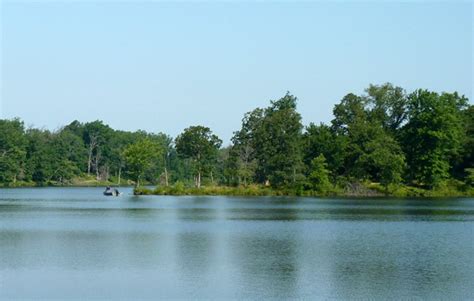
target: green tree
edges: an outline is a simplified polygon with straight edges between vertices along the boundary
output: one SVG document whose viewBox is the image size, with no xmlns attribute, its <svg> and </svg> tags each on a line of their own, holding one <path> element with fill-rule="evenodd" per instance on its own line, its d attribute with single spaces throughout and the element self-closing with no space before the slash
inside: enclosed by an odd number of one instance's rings
<svg viewBox="0 0 474 301">
<path fill-rule="evenodd" d="M 327 169 L 327 165 L 326 160 L 323 154 L 321 154 L 314 158 L 311 162 L 311 170 L 308 178 L 311 184 L 311 188 L 316 191 L 321 193 L 325 193 L 330 189 L 331 185 L 329 178 L 330 171 Z"/>
<path fill-rule="evenodd" d="M 367 95 L 364 96 L 367 106 L 371 107 L 369 115 L 371 119 L 382 124 L 383 128 L 393 134 L 400 128 L 407 118 L 407 108 L 408 98 L 405 91 L 400 87 L 396 87 L 389 83 L 386 83 L 380 86 L 376 85 L 371 85 L 366 90 Z"/>
<path fill-rule="evenodd" d="M 372 85 L 368 90 L 374 96 L 357 96 L 353 94 L 348 94 L 342 99 L 341 103 L 336 105 L 334 111 L 333 128 L 337 135 L 345 137 L 344 158 L 344 174 L 356 180 L 366 179 L 382 183 L 386 185 L 400 182 L 405 163 L 404 155 L 396 139 L 391 137 L 403 119 L 402 117 L 394 117 L 389 108 L 393 106 L 390 101 L 397 103 L 399 92 L 393 92 L 394 99 L 385 95 L 392 90 L 391 85 L 380 88 Z"/>
<path fill-rule="evenodd" d="M 81 169 L 85 165 L 87 154 L 84 144 L 81 138 L 69 131 L 64 129 L 59 132 L 52 135 L 50 143 L 50 147 L 52 151 L 53 161 L 52 165 L 54 171 L 51 178 L 61 184 L 66 183 L 74 177 L 81 174 Z"/>
<path fill-rule="evenodd" d="M 30 129 L 25 133 L 28 141 L 26 160 L 26 167 L 27 173 L 30 179 L 39 184 L 47 184 L 53 181 L 63 184 L 67 183 L 75 176 L 80 174 L 80 169 L 77 163 L 85 163 L 85 149 L 81 139 L 67 130 L 63 130 L 55 133 L 46 130 Z"/>
<path fill-rule="evenodd" d="M 474 168 L 467 168 L 465 169 L 466 175 L 465 180 L 467 185 L 474 187 Z"/>
<path fill-rule="evenodd" d="M 314 123 L 310 123 L 303 136 L 303 154 L 305 166 L 310 170 L 312 160 L 322 154 L 327 161 L 328 169 L 332 171 L 334 176 L 340 175 L 344 173 L 344 161 L 347 144 L 347 137 L 344 136 L 337 133 L 330 127 L 324 124 L 316 125 Z"/>
<path fill-rule="evenodd" d="M 270 182 L 272 186 L 278 187 L 295 185 L 298 180 L 302 178 L 302 131 L 301 116 L 296 110 L 297 102 L 297 98 L 288 93 L 283 97 L 276 101 L 271 101 L 271 105 L 264 109 L 256 109 L 245 116 L 243 120 L 241 130 L 234 135 L 233 141 L 242 163 L 242 171 L 248 176 L 252 176 L 254 166 L 256 179 L 260 182 Z M 254 159 L 257 165 L 254 165 L 253 161 Z"/>
<path fill-rule="evenodd" d="M 57 149 L 59 149 L 60 155 L 73 163 L 77 168 L 80 172 L 85 170 L 87 159 L 87 150 L 83 140 L 82 139 L 82 135 L 78 135 L 71 131 L 65 128 L 64 128 L 55 135 L 54 144 Z"/>
<path fill-rule="evenodd" d="M 166 185 L 168 185 L 169 179 L 169 156 L 171 151 L 172 145 L 172 138 L 162 133 L 154 134 L 148 133 L 147 137 L 156 144 L 163 150 L 160 156 L 156 157 L 153 161 L 151 168 L 145 173 L 145 178 L 149 181 L 155 183 L 161 180 Z"/>
<path fill-rule="evenodd" d="M 126 164 L 127 171 L 129 175 L 135 182 L 135 187 L 139 187 L 140 182 L 147 170 L 151 168 L 155 159 L 160 157 L 164 151 L 162 147 L 149 139 L 143 139 L 127 146 L 124 151 L 123 154 Z"/>
<path fill-rule="evenodd" d="M 256 175 L 257 167 L 254 136 L 263 119 L 263 110 L 259 109 L 255 109 L 253 112 L 246 113 L 242 121 L 242 127 L 239 131 L 235 132 L 231 140 L 233 144 L 229 152 L 229 157 L 227 162 L 234 173 L 232 175 L 236 178 L 236 182 L 238 185 L 242 184 L 247 185 L 248 183 L 253 181 Z"/>
<path fill-rule="evenodd" d="M 405 157 L 398 143 L 391 137 L 387 135 L 380 134 L 366 143 L 364 152 L 358 160 L 357 164 L 370 170 L 371 179 L 375 181 L 379 182 L 387 188 L 389 184 L 397 184 L 401 182 L 403 173 L 405 168 Z"/>
<path fill-rule="evenodd" d="M 42 131 L 38 129 L 28 129 L 25 134 L 27 140 L 26 155 L 26 174 L 29 180 L 32 180 L 37 183 L 46 183 L 52 173 L 51 160 L 53 160 L 49 145 L 51 138 L 51 133 L 48 131 Z"/>
<path fill-rule="evenodd" d="M 95 171 L 97 180 L 107 179 L 108 175 L 108 165 L 106 160 L 109 158 L 108 154 L 110 151 L 110 147 L 109 143 L 113 130 L 102 122 L 103 121 L 96 121 L 87 123 L 84 125 L 83 136 L 84 141 L 87 147 L 88 154 L 87 167 L 87 173 L 89 176 L 92 171 Z"/>
<path fill-rule="evenodd" d="M 24 178 L 24 165 L 26 158 L 26 149 L 27 141 L 24 132 L 24 124 L 19 119 L 5 120 L 0 119 L 0 182 L 5 183 L 13 183 Z"/>
<path fill-rule="evenodd" d="M 367 100 L 363 97 L 358 96 L 354 94 L 350 93 L 343 98 L 339 104 L 336 104 L 333 110 L 334 119 L 331 121 L 332 127 L 338 134 L 343 135 L 347 135 L 349 132 L 349 128 L 353 125 L 367 122 L 368 118 L 368 114 L 366 108 Z"/>
<path fill-rule="evenodd" d="M 460 179 L 465 179 L 469 182 L 468 175 L 469 177 L 469 170 L 474 170 L 474 105 L 469 105 L 466 109 L 462 111 L 463 118 L 464 122 L 464 133 L 462 141 L 462 149 L 459 156 L 453 156 L 453 161 L 452 165 L 454 166 L 453 175 Z"/>
<path fill-rule="evenodd" d="M 418 90 L 409 95 L 408 110 L 408 122 L 403 128 L 403 143 L 409 167 L 408 171 L 409 179 L 428 186 L 433 187 L 438 185 L 446 179 L 450 177 L 451 162 L 452 158 L 459 155 L 462 148 L 462 141 L 464 137 L 465 130 L 461 110 L 467 106 L 467 99 L 458 95 L 457 93 L 444 93 L 440 95 L 437 93 L 424 90 Z"/>
<path fill-rule="evenodd" d="M 176 139 L 176 148 L 178 153 L 181 157 L 190 161 L 195 175 L 195 184 L 197 188 L 201 188 L 201 180 L 203 173 L 212 171 L 212 168 L 216 161 L 219 149 L 223 142 L 207 127 L 201 126 L 192 126 L 185 129 Z"/>
</svg>

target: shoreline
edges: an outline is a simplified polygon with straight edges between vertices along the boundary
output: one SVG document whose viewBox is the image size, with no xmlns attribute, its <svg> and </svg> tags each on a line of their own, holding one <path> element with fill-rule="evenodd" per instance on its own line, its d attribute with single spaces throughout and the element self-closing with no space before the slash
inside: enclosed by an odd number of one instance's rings
<svg viewBox="0 0 474 301">
<path fill-rule="evenodd" d="M 429 199 L 430 198 L 454 198 L 465 197 L 467 198 L 474 197 L 474 189 L 471 188 L 465 191 L 451 189 L 439 190 L 428 190 L 406 186 L 402 186 L 397 190 L 386 192 L 372 188 L 368 188 L 362 192 L 346 191 L 341 189 L 327 192 L 318 192 L 309 190 L 299 191 L 288 189 L 279 189 L 265 188 L 256 186 L 248 187 L 237 187 L 219 186 L 196 188 L 158 187 L 154 189 L 144 187 L 134 188 L 134 195 L 139 196 L 161 195 L 172 196 L 239 196 L 243 197 L 258 196 L 266 197 L 277 196 L 300 197 L 333 198 L 331 197 L 356 198 L 405 198 L 409 197 Z"/>
<path fill-rule="evenodd" d="M 109 182 L 82 183 L 68 184 L 57 184 L 51 183 L 44 185 L 28 182 L 21 182 L 16 185 L 4 185 L 0 184 L 0 189 L 54 188 L 104 188 L 108 186 L 113 187 L 133 188 L 133 195 L 138 196 L 163 195 L 164 196 L 218 196 L 267 197 L 277 196 L 298 197 L 333 198 L 333 197 L 352 198 L 420 198 L 424 199 L 437 198 L 465 198 L 474 197 L 474 188 L 470 187 L 462 190 L 455 187 L 447 187 L 431 190 L 418 187 L 403 185 L 388 189 L 388 191 L 378 184 L 374 183 L 368 184 L 361 184 L 358 190 L 352 191 L 338 187 L 334 187 L 330 190 L 322 192 L 310 190 L 299 190 L 288 188 L 283 188 L 277 189 L 258 185 L 240 186 L 235 187 L 231 186 L 203 186 L 200 188 L 190 187 L 186 187 L 180 183 L 172 186 L 158 186 L 148 183 L 138 188 L 134 188 L 134 185 L 130 183 L 120 184 Z"/>
</svg>

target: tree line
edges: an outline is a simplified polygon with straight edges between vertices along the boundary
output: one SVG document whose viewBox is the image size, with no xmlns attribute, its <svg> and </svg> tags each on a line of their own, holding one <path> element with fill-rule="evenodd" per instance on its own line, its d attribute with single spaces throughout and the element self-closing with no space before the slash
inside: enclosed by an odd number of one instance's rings
<svg viewBox="0 0 474 301">
<path fill-rule="evenodd" d="M 333 109 L 333 118 L 330 124 L 314 123 L 304 126 L 297 108 L 297 98 L 289 93 L 277 100 L 271 101 L 268 107 L 255 109 L 245 114 L 240 129 L 234 132 L 231 145 L 222 148 L 222 141 L 206 126 L 190 126 L 174 139 L 164 133 L 131 132 L 115 130 L 100 121 L 84 123 L 76 121 L 56 131 L 25 127 L 21 119 L 0 120 L 0 182 L 4 185 L 19 185 L 23 183 L 34 183 L 38 185 L 68 185 L 79 179 L 94 179 L 95 181 L 120 184 L 133 182 L 137 186 L 144 183 L 166 186 L 176 183 L 197 187 L 214 185 L 235 186 L 260 185 L 280 189 L 291 189 L 324 193 L 333 189 L 363 182 L 378 183 L 387 190 L 390 186 L 403 185 L 431 189 L 452 183 L 465 187 L 474 185 L 474 106 L 470 105 L 467 98 L 456 93 L 439 93 L 420 89 L 408 94 L 403 88 L 388 84 L 370 85 L 363 95 L 347 94 Z"/>
</svg>

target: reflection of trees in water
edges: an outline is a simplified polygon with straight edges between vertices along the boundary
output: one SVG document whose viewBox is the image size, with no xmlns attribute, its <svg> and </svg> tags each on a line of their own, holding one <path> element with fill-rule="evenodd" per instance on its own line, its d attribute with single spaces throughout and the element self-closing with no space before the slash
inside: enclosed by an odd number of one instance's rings
<svg viewBox="0 0 474 301">
<path fill-rule="evenodd" d="M 153 208 L 146 207 L 140 208 L 135 208 L 124 209 L 117 211 L 118 222 L 121 229 L 116 234 L 114 239 L 114 235 L 112 235 L 107 256 L 113 256 L 117 260 L 116 264 L 120 266 L 149 269 L 159 268 L 162 264 L 163 256 L 166 255 L 166 236 L 160 233 L 160 224 L 158 223 L 166 214 L 165 209 Z"/>
<path fill-rule="evenodd" d="M 216 209 L 198 207 L 208 202 L 207 198 L 195 198 L 190 205 L 191 207 L 184 207 L 176 208 L 177 217 L 181 222 L 177 224 L 180 228 L 176 236 L 176 246 L 177 263 L 179 268 L 183 271 L 180 275 L 189 277 L 188 281 L 200 281 L 210 270 L 215 254 L 215 243 L 216 238 L 214 234 L 213 229 L 209 229 L 208 221 L 214 221 L 217 217 L 217 213 Z"/>
<path fill-rule="evenodd" d="M 193 278 L 198 279 L 208 273 L 213 262 L 215 247 L 214 237 L 208 232 L 203 233 L 197 232 L 181 232 L 177 234 L 176 251 L 179 268 L 185 272 L 181 275 L 189 275 Z"/>
<path fill-rule="evenodd" d="M 0 253 L 4 257 L 11 256 L 10 265 L 34 267 L 52 267 L 72 269 L 107 268 L 127 268 L 131 267 L 150 268 L 157 265 L 160 244 L 162 237 L 158 235 L 154 229 L 153 221 L 159 216 L 158 211 L 142 208 L 127 209 L 101 208 L 57 208 L 48 210 L 47 220 L 44 230 L 35 231 L 19 230 L 5 237 L 5 232 L 0 230 L 0 242 L 6 239 L 10 249 Z"/>
<path fill-rule="evenodd" d="M 254 208 L 235 208 L 225 209 L 227 219 L 234 220 L 276 221 L 285 220 L 289 221 L 298 220 L 351 220 L 360 221 L 364 220 L 391 221 L 454 221 L 458 220 L 467 221 L 474 221 L 474 211 L 466 208 L 458 208 L 448 203 L 441 202 L 434 205 L 432 202 L 412 201 L 414 200 L 404 202 L 399 200 L 391 202 L 376 200 L 371 202 L 367 201 L 358 204 L 353 202 L 343 203 L 339 202 L 334 205 L 323 203 L 313 207 L 298 208 L 286 207 L 282 207 L 264 208 L 260 207 Z"/>
<path fill-rule="evenodd" d="M 331 284 L 336 295 L 343 299 L 355 299 L 370 296 L 376 299 L 398 298 L 405 299 L 409 298 L 460 299 L 466 298 L 466 280 L 472 278 L 472 272 L 462 264 L 473 267 L 473 259 L 466 255 L 464 247 L 457 248 L 455 235 L 450 235 L 446 232 L 438 237 L 432 226 L 421 228 L 416 223 L 405 224 L 401 227 L 397 224 L 374 224 L 372 231 L 364 227 L 359 234 L 352 231 L 342 231 L 335 233 L 334 238 L 329 246 L 332 250 L 327 261 L 331 263 L 332 273 Z M 460 260 L 456 253 L 465 259 Z"/>
<path fill-rule="evenodd" d="M 302 211 L 294 208 L 241 208 L 237 209 L 235 208 L 225 210 L 229 220 L 258 220 L 281 221 L 291 221 L 299 219 L 299 211 Z"/>
<path fill-rule="evenodd" d="M 249 298 L 256 295 L 268 298 L 290 298 L 296 296 L 298 272 L 296 251 L 298 247 L 295 237 L 299 234 L 289 230 L 287 226 L 291 225 L 293 221 L 298 220 L 301 213 L 296 204 L 290 204 L 285 200 L 284 207 L 234 208 L 225 210 L 227 219 L 237 221 L 236 227 L 242 231 L 233 232 L 227 239 L 228 248 L 231 256 L 231 265 L 235 268 L 231 269 L 237 272 L 235 279 L 241 283 L 237 286 L 247 288 L 242 292 L 237 292 L 245 298 Z"/>
<path fill-rule="evenodd" d="M 9 269 L 13 269 L 25 266 L 28 266 L 29 263 L 34 265 L 35 261 L 28 262 L 28 253 L 31 253 L 30 242 L 32 238 L 38 237 L 37 233 L 31 232 L 27 233 L 26 231 L 8 231 L 0 228 L 0 270 Z"/>
<path fill-rule="evenodd" d="M 260 237 L 257 232 L 256 235 L 249 236 L 235 237 L 231 240 L 231 251 L 234 256 L 234 264 L 240 275 L 241 287 L 245 287 L 247 291 L 241 292 L 244 298 L 248 298 L 256 295 L 268 298 L 288 298 L 295 295 L 297 278 L 296 253 L 295 255 L 296 242 L 290 237 L 270 237 L 266 236 Z"/>
<path fill-rule="evenodd" d="M 11 267 L 18 268 L 23 266 L 28 267 L 65 267 L 75 269 L 80 268 L 101 267 L 108 264 L 113 258 L 107 255 L 110 251 L 110 241 L 108 237 L 96 232 L 76 231 L 16 231 L 13 233 L 9 233 L 8 242 L 11 249 L 2 253 L 2 257 L 11 257 L 8 261 L 2 262 L 2 265 L 7 264 Z M 0 236 L 0 241 L 4 240 L 3 235 L 5 232 Z"/>
<path fill-rule="evenodd" d="M 474 221 L 474 207 L 470 204 L 459 200 L 449 199 L 393 199 L 363 198 L 361 199 L 337 199 L 315 203 L 301 211 L 298 215 L 299 219 L 324 220 L 357 220 L 398 221 Z"/>
<path fill-rule="evenodd" d="M 173 210 L 176 210 L 177 218 L 182 221 L 209 221 L 214 220 L 218 218 L 218 209 L 215 203 L 213 198 L 207 197 L 193 197 L 186 200 L 186 202 L 179 203 L 180 206 L 175 207 Z"/>
<path fill-rule="evenodd" d="M 213 220 L 217 218 L 217 213 L 216 209 L 200 208 L 179 208 L 178 210 L 177 208 L 177 213 L 178 219 L 182 220 L 195 221 L 207 221 Z"/>
</svg>

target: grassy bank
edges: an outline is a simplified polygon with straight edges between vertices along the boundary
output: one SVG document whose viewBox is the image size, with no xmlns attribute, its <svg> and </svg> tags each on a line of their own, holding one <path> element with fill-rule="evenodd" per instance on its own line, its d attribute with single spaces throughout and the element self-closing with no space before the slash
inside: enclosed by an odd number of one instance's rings
<svg viewBox="0 0 474 301">
<path fill-rule="evenodd" d="M 118 179 L 112 177 L 107 181 L 97 180 L 95 176 L 82 176 L 80 177 L 76 177 L 66 182 L 51 181 L 45 182 L 40 183 L 31 181 L 18 181 L 14 183 L 10 183 L 6 184 L 4 183 L 0 183 L 0 188 L 16 188 L 39 187 L 95 187 L 118 186 L 133 186 L 133 182 L 125 180 L 121 180 L 120 185 L 118 185 Z"/>
<path fill-rule="evenodd" d="M 177 196 L 184 195 L 211 195 L 234 196 L 310 196 L 319 197 L 330 196 L 353 197 L 380 197 L 384 196 L 397 197 L 470 197 L 474 196 L 474 188 L 470 187 L 458 187 L 451 185 L 444 186 L 433 189 L 401 185 L 385 187 L 377 183 L 365 183 L 353 185 L 349 187 L 334 187 L 327 191 L 321 191 L 294 189 L 289 188 L 285 189 L 276 189 L 264 186 L 254 185 L 234 187 L 224 186 L 208 186 L 199 188 L 191 187 L 186 187 L 183 183 L 179 183 L 167 187 L 159 186 L 154 189 L 142 187 L 134 189 L 135 195 L 173 195 Z"/>
<path fill-rule="evenodd" d="M 325 191 L 320 191 L 286 188 L 281 188 L 277 189 L 261 185 L 234 186 L 203 186 L 199 189 L 191 186 L 187 186 L 181 182 L 177 182 L 176 184 L 168 186 L 158 186 L 153 189 L 145 187 L 141 187 L 134 190 L 135 195 L 172 195 L 177 196 L 188 195 L 192 195 L 253 196 L 293 196 L 324 197 L 328 196 L 355 197 L 382 197 L 386 196 L 393 197 L 424 197 L 428 198 L 435 197 L 474 197 L 474 187 L 466 185 L 460 182 L 449 182 L 443 185 L 433 189 L 429 189 L 422 187 L 403 185 L 392 185 L 388 187 L 384 187 L 378 183 L 371 183 L 367 182 L 348 185 L 344 187 L 335 186 Z M 70 181 L 65 183 L 51 181 L 47 183 L 40 183 L 19 181 L 13 184 L 5 185 L 0 183 L 0 188 L 51 187 L 96 187 L 119 186 L 117 179 L 112 178 L 108 181 L 99 181 L 93 176 L 84 176 L 75 178 Z M 120 186 L 133 186 L 134 182 L 122 180 Z M 150 185 L 148 182 L 143 185 Z"/>
</svg>

